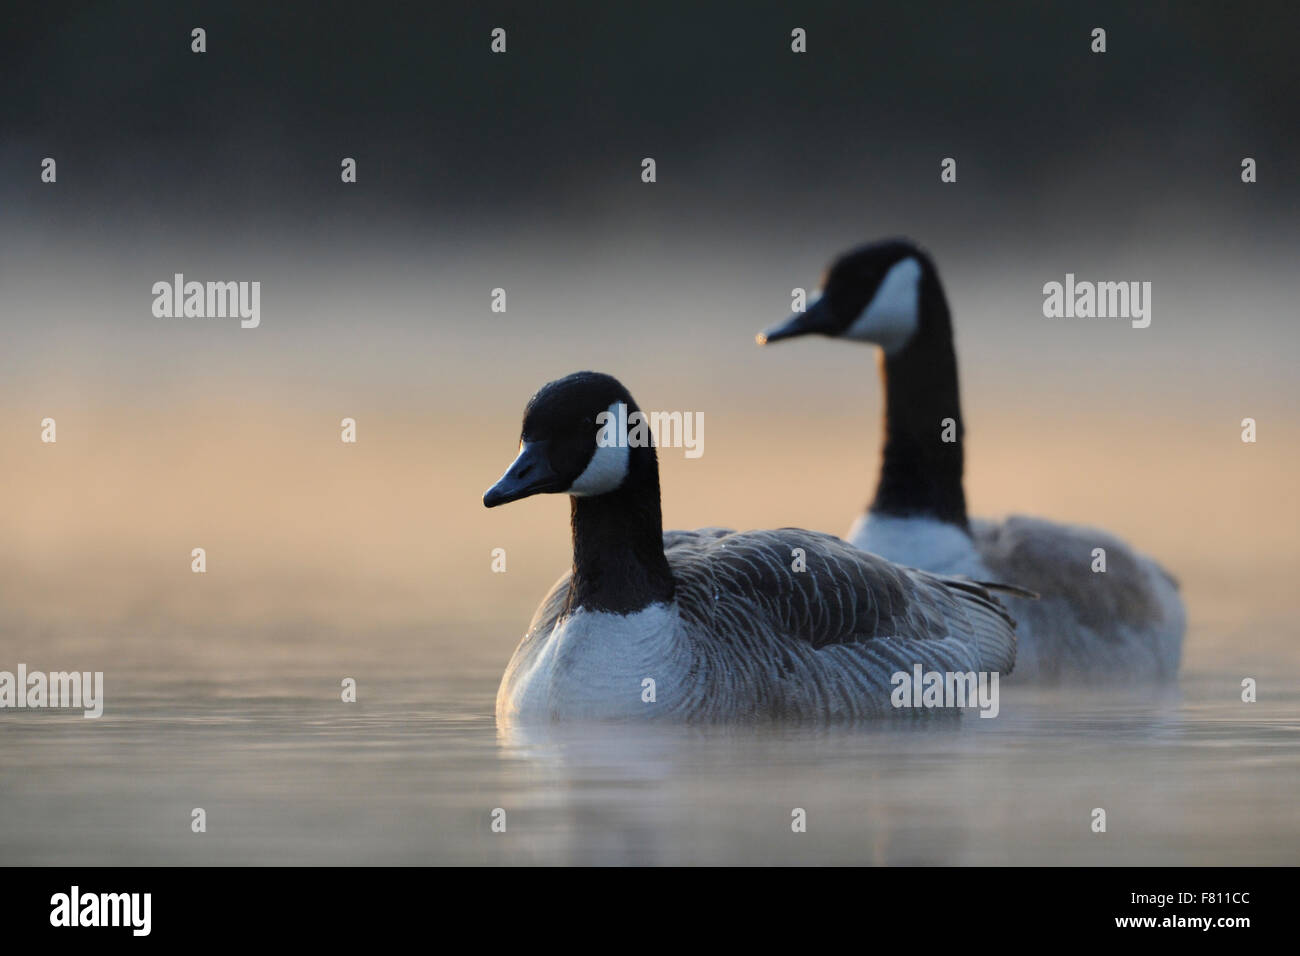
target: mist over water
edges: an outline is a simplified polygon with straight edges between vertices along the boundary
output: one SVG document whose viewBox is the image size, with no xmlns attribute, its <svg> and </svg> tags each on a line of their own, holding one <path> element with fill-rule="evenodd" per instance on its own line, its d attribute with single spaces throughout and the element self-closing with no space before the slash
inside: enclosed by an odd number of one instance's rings
<svg viewBox="0 0 1300 956">
<path fill-rule="evenodd" d="M 996 720 L 904 719 L 866 727 L 748 726 L 722 728 L 569 726 L 527 732 L 499 733 L 481 703 L 495 688 L 495 674 L 369 681 L 351 710 L 329 702 L 330 683 L 280 685 L 149 682 L 146 694 L 124 696 L 98 724 L 46 713 L 17 725 L 0 742 L 6 767 L 5 812 L 0 821 L 6 864 L 337 864 L 957 864 L 1220 865 L 1294 863 L 1297 848 L 1293 835 L 1297 682 L 1271 680 L 1266 701 L 1249 708 L 1234 702 L 1234 685 L 1218 677 L 1188 674 L 1179 693 L 1003 693 L 1003 711 Z M 198 805 L 208 813 L 208 833 L 189 833 L 189 810 Z M 1090 832 L 1091 811 L 1101 805 L 1108 811 L 1108 833 Z M 791 833 L 791 811 L 807 810 L 807 833 Z M 506 809 L 506 833 L 489 830 L 494 808 Z"/>
<path fill-rule="evenodd" d="M 479 13 L 372 11 L 348 30 L 247 4 L 209 13 L 210 53 L 188 54 L 189 15 L 160 3 L 21 16 L 4 41 L 11 99 L 0 164 L 0 668 L 105 671 L 106 711 L 98 722 L 56 711 L 0 714 L 0 861 L 8 864 L 459 863 L 1294 863 L 1300 644 L 1292 597 L 1300 573 L 1295 303 L 1299 298 L 1292 8 L 1240 20 L 1212 10 L 1137 13 L 1102 7 L 1113 45 L 1104 60 L 1086 55 L 1087 24 L 1064 10 L 805 10 L 811 53 L 792 58 L 785 5 L 753 4 L 743 19 L 711 11 L 515 11 L 509 55 L 493 62 Z M 544 382 L 583 367 L 617 374 L 644 408 L 691 410 L 707 420 L 706 454 L 660 453 L 666 526 L 846 530 L 875 488 L 882 401 L 872 349 L 818 338 L 758 349 L 752 336 L 788 313 L 793 288 L 815 289 L 829 257 L 859 242 L 897 233 L 915 237 L 934 255 L 954 314 L 966 434 L 966 492 L 974 516 L 1021 513 L 1103 527 L 1157 558 L 1180 579 L 1190 618 L 1178 688 L 1047 692 L 1005 682 L 997 720 L 910 720 L 862 727 L 584 728 L 502 733 L 492 718 L 496 683 L 540 598 L 569 564 L 568 503 L 546 498 L 487 512 L 480 497 L 514 456 L 523 403 Z M 1152 323 L 1043 317 L 1043 285 L 1065 278 L 1152 283 Z M 260 281 L 262 322 L 153 316 L 151 285 L 179 273 L 198 281 Z M 1089 811 L 1106 806 L 1112 832 L 1090 833 Z M 340 157 L 358 158 L 358 183 L 339 183 Z M 958 183 L 940 185 L 939 160 L 957 157 Z M 1259 159 L 1259 183 L 1239 181 L 1242 156 Z M 58 158 L 58 183 L 39 182 L 41 157 Z M 191 808 L 208 810 L 209 833 L 189 832 Z M 642 157 L 658 159 L 659 182 L 639 182 Z M 808 833 L 790 833 L 791 808 L 808 809 Z M 1259 703 L 1240 703 L 1242 678 L 1259 681 Z M 357 704 L 339 701 L 342 678 L 358 680 Z M 339 442 L 342 418 L 357 420 L 358 443 Z M 57 444 L 39 441 L 44 417 L 58 420 Z M 495 807 L 510 815 L 507 834 L 488 829 Z M 1258 443 L 1239 440 L 1244 417 L 1258 421 Z M 207 549 L 207 573 L 190 573 L 194 547 Z M 508 572 L 491 572 L 492 549 L 506 549 Z M 509 295 L 505 314 L 489 310 L 496 287 Z"/>
</svg>

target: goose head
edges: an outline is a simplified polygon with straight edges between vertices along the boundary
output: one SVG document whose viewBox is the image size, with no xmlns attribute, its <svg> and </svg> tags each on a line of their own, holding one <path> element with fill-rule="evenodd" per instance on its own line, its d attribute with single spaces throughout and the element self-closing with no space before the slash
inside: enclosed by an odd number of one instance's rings
<svg viewBox="0 0 1300 956">
<path fill-rule="evenodd" d="M 484 505 L 490 508 L 539 494 L 562 493 L 578 498 L 607 495 L 623 487 L 638 460 L 648 452 L 653 462 L 653 448 L 629 448 L 626 420 L 637 408 L 626 388 L 612 376 L 588 371 L 574 373 L 544 385 L 528 402 L 524 413 L 518 455 L 503 475 L 483 496 Z"/>
<path fill-rule="evenodd" d="M 934 270 L 928 255 L 912 242 L 902 239 L 892 239 L 861 246 L 838 257 L 826 271 L 819 294 L 814 296 L 806 309 L 759 334 L 755 340 L 762 345 L 801 335 L 813 334 L 866 342 L 880 346 L 887 356 L 900 352 L 920 334 L 926 321 L 927 310 L 922 307 L 922 282 Z"/>
</svg>

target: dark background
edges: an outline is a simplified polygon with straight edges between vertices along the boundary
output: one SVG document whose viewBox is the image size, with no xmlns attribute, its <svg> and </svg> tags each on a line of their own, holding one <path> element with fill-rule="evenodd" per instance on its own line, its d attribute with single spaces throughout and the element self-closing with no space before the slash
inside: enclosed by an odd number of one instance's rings
<svg viewBox="0 0 1300 956">
<path fill-rule="evenodd" d="M 1116 228 L 1116 199 L 1153 200 L 1193 193 L 1211 209 L 1240 190 L 1234 169 L 1245 154 L 1260 162 L 1255 200 L 1294 213 L 1297 167 L 1291 140 L 1300 123 L 1300 76 L 1294 50 L 1300 19 L 1294 4 L 1096 3 L 1085 5 L 1028 3 L 482 4 L 472 11 L 425 3 L 191 3 L 29 4 L 9 13 L 5 32 L 3 201 L 9 215 L 35 214 L 51 225 L 101 228 L 96 211 L 157 223 L 184 217 L 268 230 L 311 212 L 342 228 L 454 228 L 499 208 L 510 220 L 536 216 L 561 229 L 599 219 L 602 202 L 645 198 L 627 163 L 656 156 L 660 182 L 649 217 L 689 208 L 703 223 L 720 218 L 742 233 L 767 212 L 800 236 L 801 220 L 936 178 L 938 158 L 955 155 L 968 202 L 963 227 L 974 233 L 1040 214 L 1045 195 L 1079 227 L 1100 216 Z M 359 158 L 365 193 L 323 214 L 321 200 L 337 196 L 339 156 Z M 62 187 L 52 205 L 29 170 L 34 156 L 59 156 Z M 1060 173 L 1081 167 L 1107 171 L 1104 203 L 1085 181 L 1063 192 Z M 792 26 L 808 30 L 808 55 L 788 50 Z M 489 53 L 489 31 L 507 28 L 509 53 Z M 207 29 L 208 53 L 190 53 L 189 30 Z M 1108 30 L 1108 53 L 1090 53 L 1092 27 Z M 816 186 L 836 180 L 833 197 Z"/>
</svg>

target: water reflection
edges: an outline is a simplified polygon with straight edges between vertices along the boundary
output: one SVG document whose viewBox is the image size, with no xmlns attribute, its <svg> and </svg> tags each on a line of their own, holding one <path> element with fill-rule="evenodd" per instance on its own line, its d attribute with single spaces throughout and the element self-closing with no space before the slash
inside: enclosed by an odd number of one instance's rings
<svg viewBox="0 0 1300 956">
<path fill-rule="evenodd" d="M 1242 704 L 1235 676 L 1221 672 L 1186 676 L 1181 691 L 1084 693 L 1006 687 L 998 719 L 902 719 L 855 726 L 730 725 L 698 727 L 591 724 L 498 728 L 490 714 L 494 675 L 395 680 L 349 708 L 316 694 L 197 695 L 186 684 L 142 683 L 93 722 L 48 712 L 6 716 L 0 739 L 0 856 L 5 863 L 109 864 L 354 863 L 787 864 L 1093 864 L 1296 863 L 1300 858 L 1293 798 L 1300 775 L 1300 681 L 1270 678 L 1259 704 Z M 207 809 L 209 832 L 190 833 L 190 810 Z M 1108 832 L 1091 832 L 1091 810 L 1106 809 Z M 492 831 L 492 812 L 505 810 L 506 832 Z M 795 809 L 806 812 L 806 833 L 791 829 Z"/>
</svg>

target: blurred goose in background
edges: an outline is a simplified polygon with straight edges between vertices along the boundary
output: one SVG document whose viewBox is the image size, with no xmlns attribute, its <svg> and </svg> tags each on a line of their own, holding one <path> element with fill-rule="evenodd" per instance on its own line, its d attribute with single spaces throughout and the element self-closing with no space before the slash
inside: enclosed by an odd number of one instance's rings
<svg viewBox="0 0 1300 956">
<path fill-rule="evenodd" d="M 899 567 L 828 535 L 795 529 L 737 532 L 714 528 L 692 531 L 662 531 L 658 463 L 653 445 L 628 446 L 627 423 L 639 409 L 626 389 L 609 375 L 581 371 L 545 385 L 526 404 L 517 459 L 483 498 L 489 508 L 541 493 L 568 494 L 571 502 L 573 566 L 544 599 L 505 672 L 497 696 L 498 721 L 506 723 L 573 718 L 724 720 L 759 718 L 855 718 L 893 713 L 891 676 L 900 671 L 1010 672 L 1017 646 L 1013 621 L 984 585 Z M 597 439 L 609 421 L 626 430 Z"/>
<path fill-rule="evenodd" d="M 1017 680 L 1078 681 L 1170 680 L 1177 676 L 1186 617 L 1176 581 L 1156 563 L 1106 532 L 1015 515 L 1001 522 L 968 520 L 963 487 L 963 430 L 950 312 L 932 258 L 908 240 L 889 240 L 863 246 L 838 258 L 827 271 L 820 294 L 805 310 L 757 336 L 760 345 L 811 333 L 878 345 L 885 404 L 882 461 L 874 498 L 847 538 L 858 547 L 898 563 L 935 572 L 1008 582 L 1039 593 L 1037 602 L 1009 596 L 1005 603 L 1018 622 Z M 1095 548 L 1105 549 L 1105 573 L 1092 571 Z"/>
</svg>

